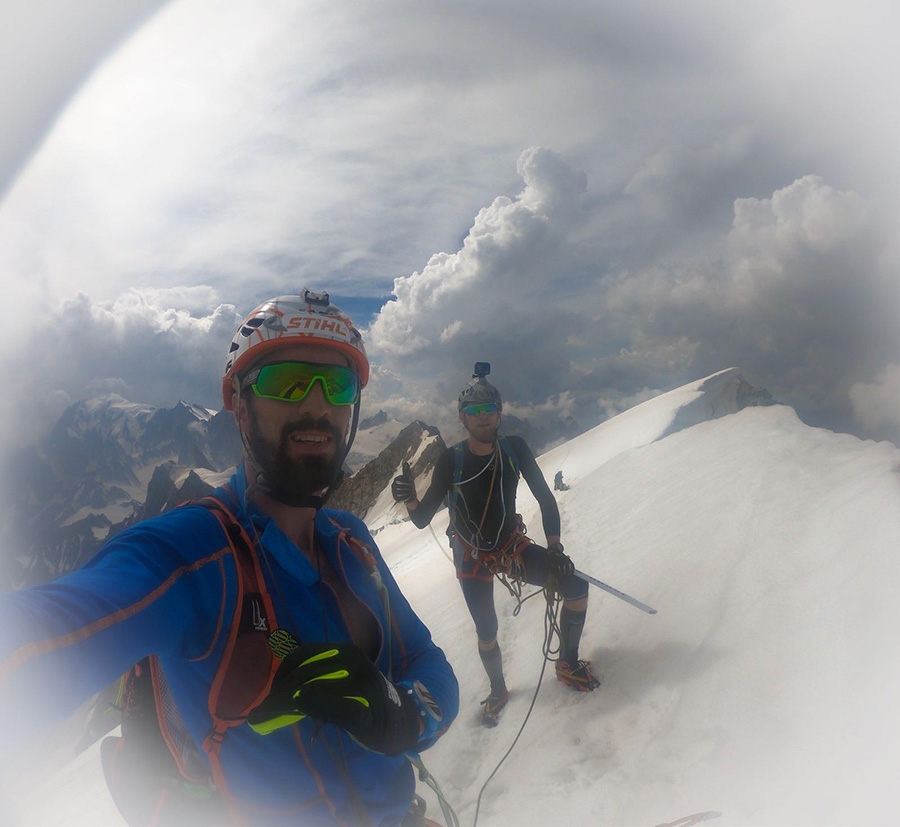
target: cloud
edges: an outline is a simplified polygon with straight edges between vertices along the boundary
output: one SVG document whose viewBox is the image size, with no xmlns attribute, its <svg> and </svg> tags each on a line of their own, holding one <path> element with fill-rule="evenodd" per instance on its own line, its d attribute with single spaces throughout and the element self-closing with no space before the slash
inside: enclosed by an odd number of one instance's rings
<svg viewBox="0 0 900 827">
<path fill-rule="evenodd" d="M 847 393 L 854 376 L 883 364 L 897 343 L 892 307 L 885 302 L 884 254 L 891 243 L 880 216 L 858 193 L 841 191 L 811 174 L 778 189 L 768 198 L 736 198 L 731 228 L 717 240 L 711 240 L 704 255 L 671 255 L 647 268 L 618 278 L 608 294 L 609 305 L 633 319 L 646 338 L 672 344 L 681 337 L 697 346 L 690 366 L 701 373 L 738 363 L 777 396 L 793 404 L 813 422 L 846 429 L 854 426 Z"/>
<path fill-rule="evenodd" d="M 874 382 L 897 358 L 898 169 L 894 149 L 900 139 L 889 102 L 897 12 L 887 6 L 824 3 L 680 4 L 677 11 L 622 2 L 434 4 L 395 0 L 370 6 L 317 3 L 173 0 L 94 71 L 0 205 L 0 269 L 7 359 L 44 377 L 48 407 L 101 385 L 167 405 L 184 396 L 215 405 L 220 348 L 232 334 L 224 322 L 266 297 L 308 286 L 358 300 L 396 294 L 367 332 L 375 368 L 365 402 L 454 426 L 453 403 L 475 360 L 491 360 L 495 381 L 521 417 L 549 423 L 555 415 L 585 426 L 631 402 L 734 364 L 817 423 L 866 433 L 851 404 L 850 387 Z M 217 305 L 233 307 L 211 324 Z"/>
<path fill-rule="evenodd" d="M 627 175 L 679 134 L 650 138 L 659 122 L 677 124 L 659 104 L 678 109 L 688 94 L 685 79 L 702 84 L 722 47 L 686 15 L 661 11 L 649 17 L 625 3 L 593 4 L 572 0 L 551 11 L 538 3 L 425 6 L 405 0 L 348 8 L 272 0 L 262 11 L 251 3 L 227 0 L 215 5 L 173 1 L 130 38 L 84 86 L 0 209 L 0 271 L 16 274 L 15 300 L 34 297 L 22 284 L 40 284 L 44 294 L 69 296 L 80 290 L 98 301 L 111 300 L 126 288 L 213 283 L 239 307 L 261 299 L 247 285 L 277 292 L 305 281 L 327 279 L 333 292 L 382 295 L 397 276 L 420 268 L 436 250 L 454 250 L 474 213 L 496 195 L 512 193 L 511 164 L 522 149 L 537 141 L 571 158 L 596 180 Z M 631 109 L 660 113 L 636 128 Z M 734 36 L 726 27 L 716 37 L 726 41 Z"/>
<path fill-rule="evenodd" d="M 732 326 L 730 353 L 742 355 L 741 363 L 771 378 L 773 392 L 787 394 L 807 414 L 846 427 L 850 425 L 847 393 L 853 377 L 870 370 L 891 352 L 897 343 L 892 309 L 885 305 L 883 255 L 890 243 L 882 221 L 870 203 L 852 191 L 842 192 L 810 174 L 775 192 L 770 199 L 737 199 L 734 224 L 726 239 L 725 254 L 727 277 L 718 296 L 722 318 Z"/>
<path fill-rule="evenodd" d="M 9 187 L 18 171 L 39 144 L 66 102 L 108 52 L 130 32 L 164 4 L 166 0 L 82 0 L 77 4 L 62 0 L 8 0 L 0 6 L 0 110 L 7 114 L 0 136 L 0 196 Z"/>
<path fill-rule="evenodd" d="M 855 416 L 860 423 L 874 433 L 879 431 L 886 426 L 900 426 L 900 365 L 892 362 L 869 383 L 861 382 L 854 383 L 850 389 L 849 394 Z"/>
<path fill-rule="evenodd" d="M 475 361 L 492 361 L 495 373 L 503 378 L 506 398 L 527 403 L 542 400 L 567 390 L 569 369 L 565 342 L 572 332 L 572 315 L 555 299 L 556 291 L 567 289 L 557 270 L 561 247 L 582 222 L 580 200 L 586 188 L 585 175 L 572 169 L 562 158 L 547 149 L 534 147 L 522 152 L 517 165 L 525 186 L 516 198 L 500 197 L 478 212 L 459 252 L 434 254 L 422 271 L 394 280 L 394 294 L 398 300 L 386 305 L 368 330 L 369 347 L 380 363 L 403 375 L 403 383 L 430 382 L 437 373 L 445 379 L 438 393 L 453 401 L 468 377 Z M 520 359 L 523 349 L 528 350 L 528 359 Z"/>
<path fill-rule="evenodd" d="M 3 395 L 3 420 L 17 422 L 15 439 L 24 443 L 52 425 L 64 406 L 92 394 L 115 392 L 130 400 L 171 407 L 179 398 L 217 409 L 221 406 L 219 378 L 222 373 L 227 347 L 240 319 L 233 305 L 210 302 L 204 315 L 192 315 L 183 306 L 204 304 L 216 294 L 209 287 L 169 291 L 129 291 L 111 302 L 95 303 L 83 293 L 62 303 L 59 308 L 30 317 L 40 349 L 29 345 L 20 347 L 12 357 L 22 381 L 15 394 Z M 182 302 L 180 309 L 168 301 L 174 296 Z M 27 398 L 28 416 L 22 417 L 22 404 Z"/>
<path fill-rule="evenodd" d="M 516 198 L 501 197 L 479 212 L 458 252 L 435 254 L 423 270 L 394 281 L 396 301 L 386 306 L 368 332 L 372 352 L 393 379 L 392 399 L 444 399 L 449 407 L 475 360 L 492 361 L 497 384 L 525 417 L 547 422 L 554 412 L 545 402 L 568 394 L 565 416 L 582 424 L 640 399 L 736 364 L 778 397 L 796 406 L 812 423 L 850 430 L 856 426 L 848 392 L 855 377 L 882 364 L 896 344 L 892 309 L 883 302 L 888 235 L 871 205 L 857 193 L 840 191 L 815 175 L 804 176 L 762 198 L 735 198 L 731 225 L 717 235 L 704 231 L 705 246 L 680 245 L 646 261 L 635 255 L 632 267 L 613 267 L 604 235 L 584 232 L 588 225 L 597 226 L 622 211 L 622 199 L 612 198 L 588 213 L 586 179 L 555 152 L 534 147 L 521 154 L 518 169 L 525 185 Z M 628 200 L 657 200 L 661 186 L 627 188 Z M 627 207 L 632 215 L 655 213 L 643 203 Z"/>
<path fill-rule="evenodd" d="M 491 361 L 493 380 L 502 391 L 508 412 L 548 431 L 566 422 L 576 429 L 598 422 L 619 403 L 619 410 L 637 397 L 646 398 L 687 371 L 700 344 L 681 331 L 656 331 L 655 316 L 671 299 L 665 278 L 651 269 L 617 276 L 608 272 L 611 251 L 604 249 L 605 237 L 587 231 L 599 212 L 613 214 L 605 219 L 614 224 L 621 204 L 618 198 L 589 210 L 586 174 L 548 148 L 532 147 L 520 154 L 517 169 L 524 185 L 515 197 L 499 197 L 478 212 L 458 252 L 435 254 L 423 270 L 394 280 L 395 301 L 385 306 L 367 332 L 369 350 L 377 361 L 371 393 L 402 417 L 412 406 L 418 417 L 454 426 L 456 394 L 468 380 L 474 361 Z M 390 377 L 381 387 L 379 376 Z M 637 290 L 630 299 L 622 294 Z"/>
</svg>

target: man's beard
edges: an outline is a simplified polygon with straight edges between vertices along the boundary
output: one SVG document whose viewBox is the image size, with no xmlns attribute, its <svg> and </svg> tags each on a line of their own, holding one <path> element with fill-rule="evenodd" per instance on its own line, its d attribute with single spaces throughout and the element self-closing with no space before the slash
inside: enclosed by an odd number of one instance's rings
<svg viewBox="0 0 900 827">
<path fill-rule="evenodd" d="M 316 504 L 316 498 L 321 497 L 323 490 L 332 486 L 339 477 L 345 451 L 344 435 L 327 419 L 315 420 L 309 417 L 286 424 L 277 442 L 267 440 L 260 431 L 256 417 L 251 413 L 247 438 L 255 460 L 261 471 L 260 482 L 276 500 L 291 506 L 308 506 Z M 295 459 L 290 456 L 289 448 L 291 434 L 304 429 L 327 431 L 334 439 L 335 450 L 330 456 L 318 455 L 303 456 Z"/>
<path fill-rule="evenodd" d="M 494 426 L 483 430 L 479 429 L 474 425 L 470 427 L 466 424 L 466 429 L 472 438 L 483 444 L 489 445 L 496 441 L 497 436 L 499 429 L 499 422 Z"/>
</svg>

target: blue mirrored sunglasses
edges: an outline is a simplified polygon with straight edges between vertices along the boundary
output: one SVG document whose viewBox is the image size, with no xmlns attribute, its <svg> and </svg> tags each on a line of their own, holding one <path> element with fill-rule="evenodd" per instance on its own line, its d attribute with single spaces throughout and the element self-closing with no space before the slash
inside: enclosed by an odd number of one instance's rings
<svg viewBox="0 0 900 827">
<path fill-rule="evenodd" d="M 263 398 L 285 401 L 299 401 L 305 398 L 316 381 L 320 382 L 326 398 L 331 404 L 337 406 L 354 404 L 359 398 L 360 384 L 358 375 L 349 367 L 338 365 L 324 365 L 301 362 L 282 362 L 263 366 L 250 371 L 242 382 L 243 387 L 250 386 L 256 395 Z"/>
</svg>

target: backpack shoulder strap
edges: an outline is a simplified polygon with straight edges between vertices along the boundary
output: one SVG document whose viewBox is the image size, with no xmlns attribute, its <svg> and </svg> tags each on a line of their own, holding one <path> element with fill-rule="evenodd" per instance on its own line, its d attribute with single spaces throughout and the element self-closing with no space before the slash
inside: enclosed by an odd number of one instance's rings
<svg viewBox="0 0 900 827">
<path fill-rule="evenodd" d="M 222 526 L 236 562 L 237 588 L 235 610 L 222 656 L 211 687 L 208 702 L 213 721 L 213 730 L 202 745 L 208 756 L 214 783 L 231 809 L 232 800 L 219 756 L 223 742 L 228 730 L 243 723 L 248 713 L 267 696 L 279 662 L 269 644 L 275 618 L 273 604 L 265 582 L 256 545 L 229 507 L 238 501 L 229 488 L 224 487 L 194 503 L 209 509 Z"/>
<path fill-rule="evenodd" d="M 203 744 L 209 763 L 199 753 L 171 697 L 164 670 L 155 655 L 148 656 L 130 670 L 123 679 L 125 694 L 122 713 L 122 738 L 107 738 L 102 746 L 103 767 L 109 789 L 119 809 L 130 824 L 153 823 L 160 813 L 183 815 L 180 806 L 197 806 L 191 793 L 184 805 L 184 789 L 193 788 L 203 791 L 204 808 L 217 823 L 226 823 L 227 815 L 222 809 L 230 800 L 228 787 L 217 756 L 227 729 L 243 722 L 246 714 L 267 694 L 277 663 L 268 646 L 270 624 L 274 622 L 274 613 L 254 545 L 231 509 L 240 507 L 231 489 L 224 488 L 203 499 L 186 503 L 203 506 L 219 520 L 234 558 L 237 587 L 234 615 L 209 694 L 208 706 L 213 716 L 214 732 Z M 221 795 L 221 801 L 213 794 L 216 789 Z"/>
<path fill-rule="evenodd" d="M 223 487 L 201 499 L 188 502 L 184 505 L 194 504 L 203 507 L 215 516 L 221 524 L 232 550 L 241 578 L 246 577 L 251 584 L 256 586 L 261 574 L 256 556 L 253 551 L 253 543 L 235 516 L 233 510 L 237 500 L 230 488 Z"/>
<path fill-rule="evenodd" d="M 255 648 L 247 645 L 245 636 L 256 634 L 265 636 L 264 658 L 255 655 L 254 660 L 264 660 L 271 667 L 271 654 L 268 650 L 268 636 L 273 630 L 275 619 L 274 607 L 265 581 L 255 543 L 233 513 L 218 495 L 221 490 L 194 503 L 208 509 L 220 521 L 235 559 L 238 586 L 235 613 L 224 653 L 212 687 L 210 698 L 210 709 L 224 714 L 225 719 L 230 721 L 237 716 L 244 715 L 262 700 L 268 690 L 268 680 L 258 694 L 246 693 L 246 702 L 234 705 L 234 697 L 224 704 L 228 709 L 222 709 L 221 696 L 223 685 L 229 677 L 232 657 L 238 637 L 242 637 L 240 649 L 242 659 Z M 224 490 L 234 497 L 228 488 Z"/>
<path fill-rule="evenodd" d="M 363 542 L 353 534 L 351 528 L 343 524 L 336 519 L 334 515 L 329 514 L 328 518 L 332 525 L 339 529 L 339 539 L 344 541 L 371 574 L 377 572 L 377 561 L 368 544 Z"/>
<path fill-rule="evenodd" d="M 454 453 L 454 467 L 452 483 L 455 487 L 462 479 L 462 470 L 464 458 L 464 452 L 466 441 L 464 440 L 455 444 L 452 449 Z"/>
<path fill-rule="evenodd" d="M 506 455 L 512 469 L 517 477 L 521 476 L 520 468 L 517 456 L 510 440 L 503 436 L 500 436 L 498 440 L 501 452 Z"/>
<path fill-rule="evenodd" d="M 454 464 L 451 485 L 446 498 L 450 520 L 448 528 L 448 533 L 453 525 L 454 515 L 460 494 L 459 484 L 462 478 L 462 474 L 464 458 L 465 439 L 452 446 Z"/>
</svg>

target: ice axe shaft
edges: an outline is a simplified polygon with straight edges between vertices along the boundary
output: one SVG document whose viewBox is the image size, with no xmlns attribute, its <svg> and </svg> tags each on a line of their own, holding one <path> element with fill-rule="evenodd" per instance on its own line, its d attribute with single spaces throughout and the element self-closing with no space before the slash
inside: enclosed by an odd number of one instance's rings
<svg viewBox="0 0 900 827">
<path fill-rule="evenodd" d="M 636 599 L 601 581 L 576 569 L 573 575 L 603 590 L 651 615 L 657 613 L 656 609 L 650 607 Z"/>
</svg>

